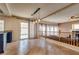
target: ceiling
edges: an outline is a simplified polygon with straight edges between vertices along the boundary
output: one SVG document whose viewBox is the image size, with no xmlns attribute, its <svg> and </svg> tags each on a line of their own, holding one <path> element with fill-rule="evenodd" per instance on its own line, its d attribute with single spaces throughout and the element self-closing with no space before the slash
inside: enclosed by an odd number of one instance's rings
<svg viewBox="0 0 79 59">
<path fill-rule="evenodd" d="M 73 16 L 79 16 L 79 4 L 75 4 L 75 5 L 69 7 L 64 10 L 61 11 L 48 17 L 44 19 L 44 21 L 48 21 L 49 19 L 49 22 L 53 22 L 52 21 L 57 23 L 61 23 L 70 21 L 70 17 Z M 79 19 L 74 19 L 77 20 Z"/>
<path fill-rule="evenodd" d="M 54 13 L 54 12 L 67 6 L 71 4 L 69 3 L 0 3 L 0 8 L 4 13 L 6 15 L 14 15 L 22 17 L 31 18 L 35 17 L 36 15 L 35 16 L 31 16 L 31 15 L 37 8 L 41 8 L 40 11 L 40 18 L 42 18 L 52 13 Z M 79 15 L 79 4 L 74 4 L 74 5 L 62 10 L 62 11 L 57 12 L 56 14 L 52 14 L 52 15 L 41 20 L 45 21 L 58 23 L 65 22 L 69 21 L 69 17 L 73 16 L 74 15 Z"/>
</svg>

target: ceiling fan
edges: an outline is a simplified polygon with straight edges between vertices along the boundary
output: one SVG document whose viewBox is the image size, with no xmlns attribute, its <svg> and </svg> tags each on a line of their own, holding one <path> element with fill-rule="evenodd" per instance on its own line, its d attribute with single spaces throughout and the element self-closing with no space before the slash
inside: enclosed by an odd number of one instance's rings
<svg viewBox="0 0 79 59">
<path fill-rule="evenodd" d="M 79 16 L 71 16 L 71 19 L 78 19 L 79 17 Z"/>
<path fill-rule="evenodd" d="M 41 21 L 40 16 L 40 9 L 42 8 L 38 8 L 30 15 L 32 16 L 36 15 L 37 16 L 33 19 L 32 23 L 33 22 L 34 24 Z"/>
<path fill-rule="evenodd" d="M 79 19 L 78 20 L 79 16 L 72 16 L 69 18 L 69 22 L 74 21 L 78 21 Z"/>
</svg>

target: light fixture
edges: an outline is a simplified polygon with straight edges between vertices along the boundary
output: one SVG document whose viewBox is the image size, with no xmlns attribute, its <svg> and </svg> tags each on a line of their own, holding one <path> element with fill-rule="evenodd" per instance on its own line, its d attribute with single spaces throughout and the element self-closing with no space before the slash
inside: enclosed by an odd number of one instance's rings
<svg viewBox="0 0 79 59">
<path fill-rule="evenodd" d="M 75 19 L 79 18 L 78 16 L 71 16 L 71 19 Z"/>
<path fill-rule="evenodd" d="M 39 21 L 35 20 L 34 19 L 33 24 L 35 24 Z"/>
<path fill-rule="evenodd" d="M 35 21 L 33 21 L 33 24 L 35 24 Z"/>
<path fill-rule="evenodd" d="M 39 22 L 37 21 L 36 19 L 35 23 Z"/>
<path fill-rule="evenodd" d="M 75 17 L 76 16 L 71 16 L 71 19 L 74 19 Z"/>
<path fill-rule="evenodd" d="M 35 12 L 32 14 L 31 13 L 32 16 L 36 14 L 40 9 L 41 8 L 37 8 Z"/>
<path fill-rule="evenodd" d="M 78 20 L 79 16 L 71 16 L 70 19 L 70 21 L 73 21 Z"/>
<path fill-rule="evenodd" d="M 38 23 L 39 22 L 42 20 L 38 19 Z"/>
<path fill-rule="evenodd" d="M 40 16 L 40 8 L 35 9 L 37 10 L 31 15 L 34 16 L 36 15 L 35 19 L 36 18 L 33 22 L 35 25 L 35 23 L 39 23 L 41 21 Z"/>
</svg>

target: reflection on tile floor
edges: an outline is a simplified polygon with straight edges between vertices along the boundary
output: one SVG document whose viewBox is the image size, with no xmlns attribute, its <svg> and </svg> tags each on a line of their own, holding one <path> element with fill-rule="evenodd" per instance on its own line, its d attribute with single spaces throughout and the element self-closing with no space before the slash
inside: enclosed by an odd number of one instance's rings
<svg viewBox="0 0 79 59">
<path fill-rule="evenodd" d="M 79 52 L 76 52 L 70 49 L 65 48 L 61 46 L 53 44 L 52 42 L 52 44 L 48 41 L 43 38 L 39 39 L 33 39 L 27 40 L 29 39 L 23 40 L 22 40 L 8 44 L 6 51 L 6 53 L 4 53 L 10 55 L 11 54 L 15 55 L 19 54 L 20 56 L 20 54 L 25 55 L 75 55 L 75 54 L 79 55 Z"/>
</svg>

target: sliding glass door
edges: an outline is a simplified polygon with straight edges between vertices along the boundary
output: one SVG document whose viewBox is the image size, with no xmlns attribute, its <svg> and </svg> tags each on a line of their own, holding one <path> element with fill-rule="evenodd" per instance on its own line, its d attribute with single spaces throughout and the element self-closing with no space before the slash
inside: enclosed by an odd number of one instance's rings
<svg viewBox="0 0 79 59">
<path fill-rule="evenodd" d="M 28 23 L 21 22 L 21 39 L 27 39 L 28 37 Z"/>
<path fill-rule="evenodd" d="M 28 51 L 29 44 L 28 33 L 28 22 L 21 22 L 21 26 L 20 24 L 21 28 L 20 39 L 20 44 L 19 44 L 20 46 L 19 50 L 19 54 L 23 54 L 22 55 L 27 53 Z"/>
</svg>

